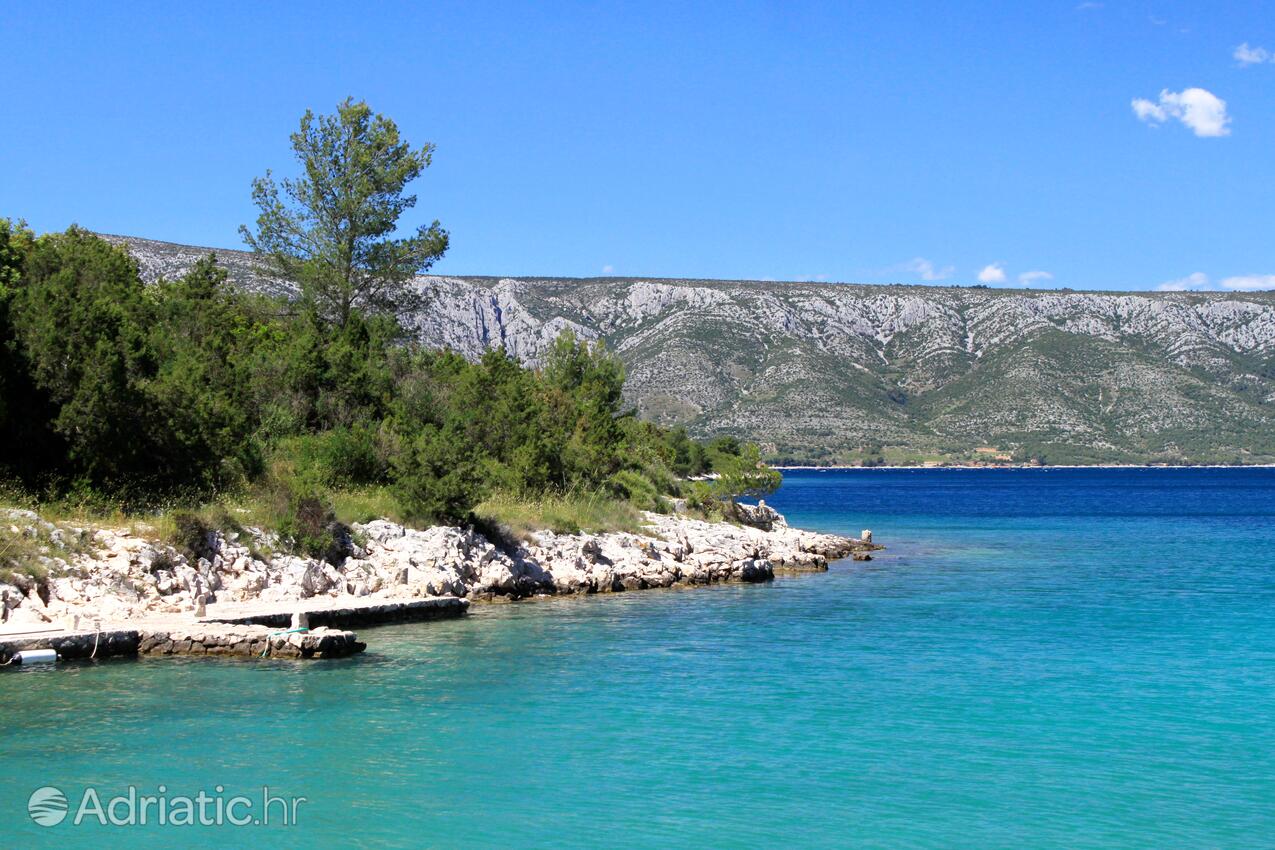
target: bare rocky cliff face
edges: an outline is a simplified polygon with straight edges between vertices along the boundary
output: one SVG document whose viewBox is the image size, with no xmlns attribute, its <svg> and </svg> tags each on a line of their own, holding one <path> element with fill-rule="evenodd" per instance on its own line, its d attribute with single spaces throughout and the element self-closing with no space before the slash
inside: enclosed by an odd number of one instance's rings
<svg viewBox="0 0 1275 850">
<path fill-rule="evenodd" d="M 628 366 L 627 397 L 643 416 L 666 424 L 683 423 L 697 436 L 731 433 L 762 441 L 772 458 L 819 462 L 920 458 L 932 454 L 968 459 L 1004 455 L 1055 462 L 1275 462 L 1275 293 L 1127 293 L 997 290 L 975 288 L 637 279 L 553 279 L 428 276 L 419 279 L 427 305 L 404 322 L 421 341 L 474 356 L 495 345 L 532 364 L 563 329 L 607 341 Z M 109 236 L 129 247 L 148 279 L 178 275 L 209 249 Z M 243 287 L 286 294 L 288 285 L 269 278 L 251 253 L 217 250 L 217 257 Z"/>
</svg>

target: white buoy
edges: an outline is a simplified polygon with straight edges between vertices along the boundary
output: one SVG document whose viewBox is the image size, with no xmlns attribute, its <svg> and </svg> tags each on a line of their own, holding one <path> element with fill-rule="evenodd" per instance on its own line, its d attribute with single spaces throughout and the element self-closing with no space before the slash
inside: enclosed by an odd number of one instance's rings
<svg viewBox="0 0 1275 850">
<path fill-rule="evenodd" d="M 32 650 L 27 650 L 16 653 L 14 657 L 18 664 L 53 663 L 57 661 L 57 652 L 52 649 L 34 649 Z"/>
</svg>

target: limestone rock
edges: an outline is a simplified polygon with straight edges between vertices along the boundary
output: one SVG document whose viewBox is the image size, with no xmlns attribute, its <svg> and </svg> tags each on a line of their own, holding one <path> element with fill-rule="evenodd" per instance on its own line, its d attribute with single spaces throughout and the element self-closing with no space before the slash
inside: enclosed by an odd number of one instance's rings
<svg viewBox="0 0 1275 850">
<path fill-rule="evenodd" d="M 277 537 L 251 528 L 237 535 L 209 535 L 207 550 L 192 564 L 170 547 L 107 528 L 96 533 L 97 553 L 75 557 L 74 569 L 56 568 L 45 586 L 18 579 L 0 587 L 0 620 L 30 622 L 79 614 L 116 620 L 156 613 L 186 612 L 211 602 L 294 601 L 318 596 L 406 598 L 441 595 L 482 599 L 601 593 L 726 581 L 765 582 L 779 570 L 822 570 L 833 559 L 874 549 L 869 538 L 854 540 L 789 528 L 781 515 L 763 503 L 746 509 L 753 525 L 710 523 L 682 516 L 645 513 L 643 533 L 561 534 L 541 530 L 519 544 L 498 546 L 473 528 L 437 527 L 415 530 L 382 519 L 354 527 L 347 557 L 338 564 L 290 554 L 256 555 L 282 547 Z M 39 520 L 9 514 L 10 521 L 25 523 Z"/>
</svg>

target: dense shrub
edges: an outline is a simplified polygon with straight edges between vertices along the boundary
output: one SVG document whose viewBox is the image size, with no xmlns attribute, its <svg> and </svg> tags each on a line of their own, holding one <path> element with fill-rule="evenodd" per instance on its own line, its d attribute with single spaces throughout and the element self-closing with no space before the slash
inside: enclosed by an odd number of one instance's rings
<svg viewBox="0 0 1275 850">
<path fill-rule="evenodd" d="M 414 436 L 396 460 L 394 492 L 407 519 L 430 520 L 446 523 L 465 523 L 472 519 L 473 508 L 485 497 L 489 487 L 481 480 L 479 467 L 471 447 L 455 428 L 441 429 L 435 426 L 427 426 Z"/>
<path fill-rule="evenodd" d="M 539 369 L 529 369 L 500 349 L 488 350 L 476 361 L 407 344 L 394 318 L 352 311 L 337 325 L 310 306 L 237 292 L 210 255 L 182 277 L 146 287 L 127 253 L 78 228 L 36 239 L 22 228 L 0 220 L 0 434 L 0 475 L 63 493 L 157 501 L 178 492 L 188 502 L 229 489 L 249 493 L 266 508 L 267 520 L 298 552 L 337 558 L 342 534 L 331 507 L 333 492 L 387 485 L 405 518 L 454 523 L 473 522 L 475 506 L 487 497 L 560 506 L 594 505 L 593 496 L 622 499 L 643 510 L 665 510 L 686 477 L 717 471 L 710 498 L 722 500 L 772 489 L 778 475 L 760 465 L 757 448 L 723 436 L 706 447 L 686 434 L 637 420 L 623 404 L 624 366 L 603 344 L 564 333 L 550 346 Z M 178 541 L 193 556 L 200 531 L 195 514 L 181 516 Z"/>
<path fill-rule="evenodd" d="M 173 527 L 169 542 L 192 563 L 210 554 L 209 537 L 213 529 L 198 515 L 190 511 L 180 510 L 170 515 Z"/>
<path fill-rule="evenodd" d="M 636 470 L 621 470 L 613 475 L 608 483 L 610 488 L 615 495 L 631 502 L 640 509 L 649 510 L 655 510 L 660 507 L 660 495 L 655 486 L 650 480 Z"/>
<path fill-rule="evenodd" d="M 14 332 L 28 363 L 34 383 L 57 406 L 51 427 L 67 444 L 68 471 L 94 482 L 119 488 L 137 480 L 151 480 L 163 471 L 157 463 L 153 412 L 143 388 L 154 375 L 156 365 L 148 346 L 150 327 L 146 296 L 135 265 L 128 255 L 84 231 L 74 227 L 66 233 L 38 238 L 26 254 L 22 282 L 12 301 Z"/>
<path fill-rule="evenodd" d="M 319 486 L 337 488 L 385 482 L 388 472 L 388 461 L 378 440 L 379 432 L 371 423 L 359 422 L 351 426 L 339 426 L 330 430 L 282 439 L 275 451 L 276 457 L 286 457 L 298 475 Z"/>
</svg>

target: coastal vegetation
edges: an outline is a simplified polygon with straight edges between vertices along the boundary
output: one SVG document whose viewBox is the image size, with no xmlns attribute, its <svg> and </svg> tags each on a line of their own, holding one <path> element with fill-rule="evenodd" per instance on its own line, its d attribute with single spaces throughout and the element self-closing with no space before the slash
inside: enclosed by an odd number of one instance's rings
<svg viewBox="0 0 1275 850">
<path fill-rule="evenodd" d="M 768 463 L 801 465 L 1084 464 L 1275 464 L 1275 292 L 1110 292 L 609 277 L 594 279 L 432 276 L 422 277 L 425 302 L 405 319 L 414 338 L 426 346 L 449 345 L 473 359 L 495 340 L 524 356 L 539 356 L 551 327 L 572 326 L 582 335 L 604 338 L 627 366 L 625 397 L 643 419 L 684 427 L 699 440 L 730 433 L 759 443 Z M 126 237 L 107 237 L 130 248 L 149 280 L 189 268 L 207 250 Z M 238 286 L 252 292 L 272 289 L 252 253 L 219 251 L 218 258 Z"/>
<path fill-rule="evenodd" d="M 177 277 L 146 284 L 128 251 L 80 228 L 37 236 L 19 221 L 0 220 L 0 471 L 12 504 L 39 507 L 45 515 L 149 517 L 173 541 L 197 537 L 201 529 L 242 523 L 273 529 L 297 551 L 321 558 L 343 525 L 382 515 L 415 524 L 508 524 L 516 535 L 544 525 L 561 531 L 633 528 L 641 510 L 666 511 L 679 496 L 705 514 L 730 514 L 735 496 L 773 490 L 779 475 L 761 464 L 758 448 L 729 438 L 706 444 L 640 419 L 624 403 L 625 368 L 605 345 L 564 331 L 534 368 L 496 347 L 474 359 L 414 342 L 399 318 L 418 294 L 409 283 L 445 251 L 448 237 L 436 221 L 400 239 L 398 217 L 416 203 L 403 188 L 429 164 L 431 146 L 414 150 L 400 139 L 394 123 L 349 100 L 332 116 L 306 115 L 292 141 L 303 176 L 276 184 L 268 174 L 253 185 L 260 216 L 246 236 L 272 273 L 295 283 L 295 297 L 287 298 L 236 288 L 211 254 Z"/>
</svg>

